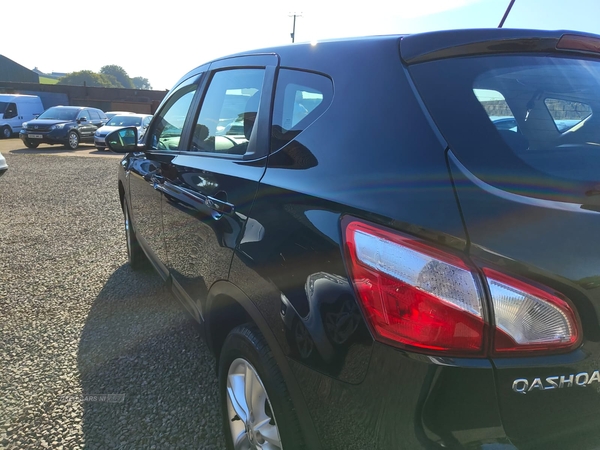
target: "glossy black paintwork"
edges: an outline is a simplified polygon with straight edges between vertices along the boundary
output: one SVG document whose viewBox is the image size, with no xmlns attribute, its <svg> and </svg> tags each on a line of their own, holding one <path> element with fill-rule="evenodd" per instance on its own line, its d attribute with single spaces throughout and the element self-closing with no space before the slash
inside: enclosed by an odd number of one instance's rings
<svg viewBox="0 0 600 450">
<path fill-rule="evenodd" d="M 313 448 L 429 448 L 593 448 L 598 398 L 596 387 L 516 393 L 512 389 L 514 379 L 562 375 L 597 370 L 598 336 L 596 305 L 600 300 L 594 232 L 597 216 L 589 213 L 577 217 L 577 236 L 571 232 L 573 218 L 562 212 L 542 210 L 497 198 L 470 184 L 447 153 L 447 146 L 413 89 L 398 51 L 400 37 L 376 38 L 284 47 L 260 51 L 276 80 L 275 66 L 306 69 L 329 76 L 334 83 L 334 100 L 323 115 L 283 148 L 266 157 L 269 141 L 270 90 L 265 95 L 256 154 L 227 158 L 186 152 L 196 111 L 191 111 L 182 136 L 183 150 L 166 156 L 149 152 L 127 156 L 118 176 L 126 195 L 140 204 L 133 215 L 135 231 L 141 234 L 150 257 L 160 259 L 180 297 L 191 302 L 192 314 L 207 328 L 209 344 L 218 355 L 218 336 L 228 321 L 210 322 L 223 306 L 237 303 L 264 333 L 281 368 Z M 360 217 L 471 255 L 478 262 L 542 281 L 567 295 L 579 310 L 585 331 L 584 345 L 573 353 L 535 358 L 489 359 L 441 358 L 406 352 L 375 342 L 363 318 L 344 263 L 340 221 L 346 214 Z M 216 68 L 226 68 L 242 59 L 226 58 L 191 72 L 182 79 Z M 515 33 L 489 30 L 477 36 L 499 40 Z M 433 51 L 429 35 L 413 53 Z M 221 200 L 229 209 L 216 213 L 211 199 Z M 472 35 L 455 37 L 458 42 L 472 40 Z M 193 104 L 196 109 L 201 101 L 200 93 Z"/>
<path fill-rule="evenodd" d="M 241 164 L 237 161 L 223 160 L 207 157 L 180 155 L 167 164 L 162 166 L 164 202 L 163 202 L 165 238 L 168 255 L 168 267 L 174 280 L 179 284 L 203 315 L 203 302 L 211 285 L 217 281 L 227 279 L 232 256 L 249 212 L 260 177 L 264 171 L 264 167 Z M 222 212 L 216 211 L 211 202 L 218 201 L 229 207 Z"/>
<path fill-rule="evenodd" d="M 163 231 L 161 206 L 162 196 L 161 192 L 157 187 L 157 177 L 161 164 L 145 157 L 141 152 L 137 157 L 132 155 L 128 157 L 128 182 L 130 200 L 129 205 L 132 220 L 136 234 L 146 249 L 153 253 L 154 259 L 163 263 L 167 261 L 167 257 Z M 165 276 L 164 269 L 156 268 Z"/>
<path fill-rule="evenodd" d="M 596 433 L 600 426 L 600 383 L 582 387 L 542 390 L 536 389 L 526 394 L 515 393 L 512 389 L 514 380 L 524 378 L 531 382 L 536 378 L 541 378 L 546 386 L 552 386 L 544 380 L 549 377 L 593 372 L 600 369 L 600 340 L 598 318 L 600 307 L 600 291 L 596 282 L 600 277 L 600 244 L 596 237 L 600 222 L 600 214 L 582 209 L 578 212 L 553 209 L 542 203 L 535 205 L 524 204 L 494 195 L 469 181 L 466 176 L 466 169 L 450 154 L 452 173 L 472 244 L 470 252 L 480 265 L 493 267 L 537 281 L 566 295 L 576 307 L 583 325 L 584 341 L 581 350 L 564 355 L 529 358 L 495 359 L 499 404 L 505 413 L 504 422 L 507 433 L 517 445 L 556 446 L 552 448 L 586 448 L 598 438 Z"/>
</svg>

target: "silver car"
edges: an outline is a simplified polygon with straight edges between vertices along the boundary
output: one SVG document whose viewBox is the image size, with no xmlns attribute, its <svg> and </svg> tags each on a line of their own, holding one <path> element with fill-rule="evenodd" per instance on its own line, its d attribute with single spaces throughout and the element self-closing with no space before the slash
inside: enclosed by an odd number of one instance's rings
<svg viewBox="0 0 600 450">
<path fill-rule="evenodd" d="M 138 135 L 141 140 L 152 118 L 152 115 L 142 114 L 128 114 L 126 115 L 117 115 L 113 117 L 102 127 L 97 130 L 94 135 L 94 144 L 97 149 L 101 151 L 105 150 L 106 146 L 105 139 L 109 133 L 118 129 L 125 127 L 135 126 L 138 130 Z"/>
</svg>

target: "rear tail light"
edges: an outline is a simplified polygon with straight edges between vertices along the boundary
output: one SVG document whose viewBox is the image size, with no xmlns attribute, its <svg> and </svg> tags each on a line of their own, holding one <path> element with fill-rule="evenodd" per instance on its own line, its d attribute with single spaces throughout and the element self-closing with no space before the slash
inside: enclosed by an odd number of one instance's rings
<svg viewBox="0 0 600 450">
<path fill-rule="evenodd" d="M 600 53 L 600 39 L 595 37 L 576 35 L 570 34 L 566 34 L 561 37 L 556 46 L 557 49 L 564 49 L 569 50 L 584 51 L 596 53 Z"/>
<path fill-rule="evenodd" d="M 461 259 L 391 231 L 358 221 L 352 221 L 345 227 L 345 238 L 353 281 L 369 323 L 375 335 L 381 340 L 397 346 L 431 352 L 458 355 L 483 355 L 486 331 L 479 284 L 476 276 Z"/>
<path fill-rule="evenodd" d="M 484 278 L 488 285 L 495 321 L 494 334 L 490 334 L 490 320 L 485 308 L 486 302 L 478 270 L 458 255 L 426 244 L 418 240 L 376 225 L 346 217 L 343 224 L 347 263 L 352 280 L 367 321 L 376 339 L 395 346 L 425 353 L 453 356 L 485 357 L 492 351 L 495 355 L 512 356 L 517 354 L 564 351 L 574 348 L 580 341 L 579 325 L 576 314 L 567 301 L 558 295 L 489 269 L 483 269 Z"/>
<path fill-rule="evenodd" d="M 498 355 L 506 354 L 511 356 L 517 353 L 527 354 L 533 351 L 552 352 L 563 349 L 572 349 L 578 344 L 580 339 L 577 315 L 568 302 L 560 294 L 537 287 L 485 267 L 483 271 L 487 279 L 494 311 L 496 328 L 494 339 L 494 352 Z"/>
</svg>

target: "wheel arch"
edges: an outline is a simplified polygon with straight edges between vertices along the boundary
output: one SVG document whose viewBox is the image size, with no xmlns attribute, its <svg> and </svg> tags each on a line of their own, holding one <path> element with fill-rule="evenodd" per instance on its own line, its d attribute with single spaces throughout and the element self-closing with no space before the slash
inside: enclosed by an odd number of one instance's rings
<svg viewBox="0 0 600 450">
<path fill-rule="evenodd" d="M 214 284 L 209 291 L 205 305 L 204 318 L 204 328 L 206 340 L 210 350 L 218 360 L 222 346 L 229 332 L 239 325 L 250 322 L 257 326 L 265 339 L 274 357 L 286 383 L 290 396 L 297 410 L 301 428 L 306 440 L 307 448 L 316 449 L 321 448 L 316 430 L 313 423 L 302 393 L 285 355 L 261 313 L 247 295 L 236 286 L 226 281 L 219 281 Z"/>
</svg>

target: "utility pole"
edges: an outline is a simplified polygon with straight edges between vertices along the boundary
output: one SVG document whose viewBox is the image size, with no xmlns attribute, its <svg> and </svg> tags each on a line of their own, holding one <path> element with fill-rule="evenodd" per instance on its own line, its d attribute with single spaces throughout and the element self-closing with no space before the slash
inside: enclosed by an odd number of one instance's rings
<svg viewBox="0 0 600 450">
<path fill-rule="evenodd" d="M 293 44 L 295 41 L 295 33 L 296 21 L 296 17 L 302 17 L 302 13 L 293 12 L 288 15 L 289 17 L 293 17 L 293 29 L 291 34 L 290 34 Z"/>
</svg>

